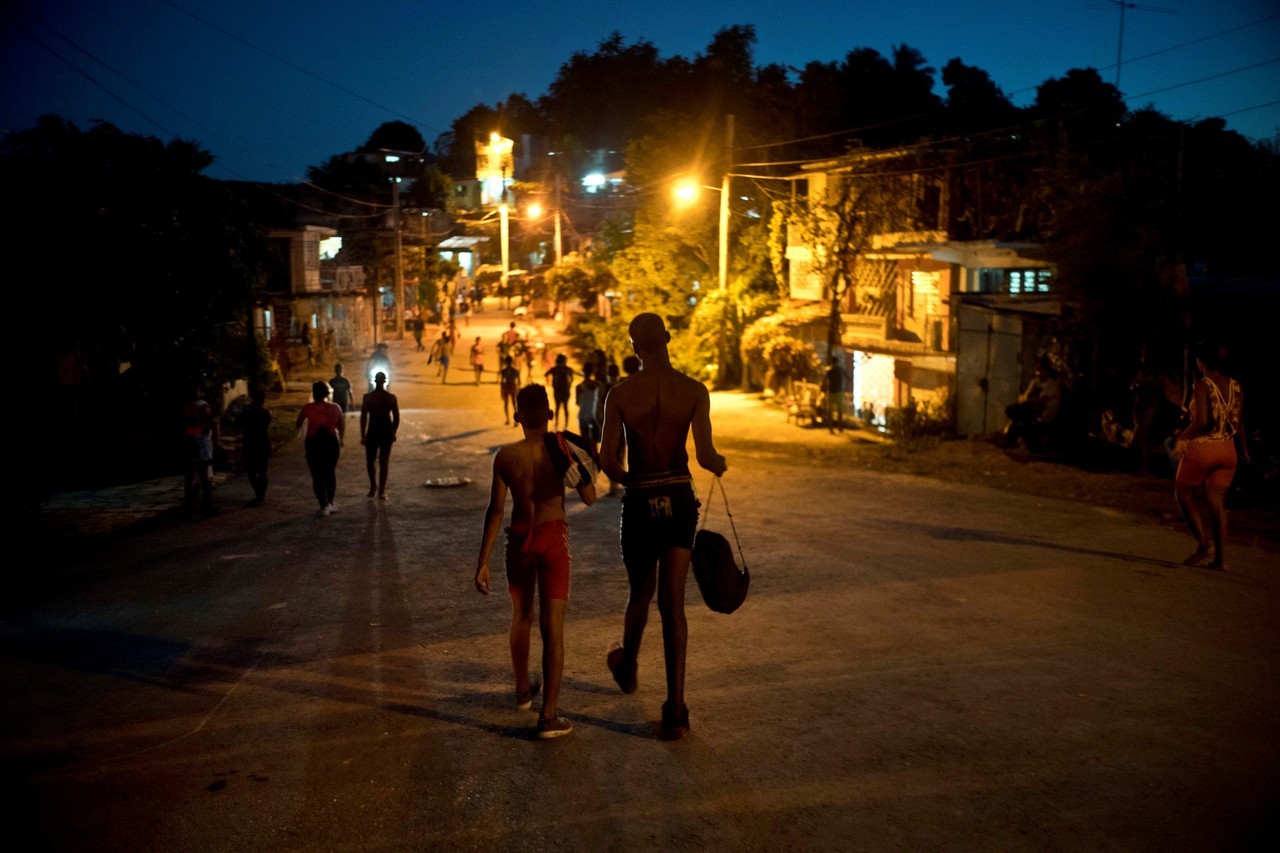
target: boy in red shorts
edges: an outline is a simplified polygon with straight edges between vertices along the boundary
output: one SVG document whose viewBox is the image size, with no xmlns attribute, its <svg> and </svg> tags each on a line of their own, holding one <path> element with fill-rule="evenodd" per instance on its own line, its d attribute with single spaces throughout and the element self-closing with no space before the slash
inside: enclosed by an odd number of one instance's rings
<svg viewBox="0 0 1280 853">
<path fill-rule="evenodd" d="M 536 732 L 539 739 L 555 738 L 570 732 L 573 724 L 557 714 L 557 702 L 563 671 L 563 624 L 569 589 L 570 557 L 564 502 L 566 474 L 553 457 L 546 427 L 552 416 L 544 385 L 529 385 L 517 393 L 515 419 L 522 427 L 524 439 L 502 447 L 495 456 L 490 500 L 485 517 L 483 537 L 475 574 L 475 587 L 486 596 L 490 588 L 489 559 L 503 520 L 508 490 L 513 498 L 511 526 L 507 528 L 506 560 L 508 587 L 512 601 L 512 617 L 509 637 L 518 709 L 529 709 L 540 685 L 530 680 L 528 661 L 535 585 L 540 591 L 539 623 L 543 649 L 544 698 Z M 584 503 L 590 505 L 597 498 L 592 480 L 584 479 L 575 487 Z"/>
</svg>

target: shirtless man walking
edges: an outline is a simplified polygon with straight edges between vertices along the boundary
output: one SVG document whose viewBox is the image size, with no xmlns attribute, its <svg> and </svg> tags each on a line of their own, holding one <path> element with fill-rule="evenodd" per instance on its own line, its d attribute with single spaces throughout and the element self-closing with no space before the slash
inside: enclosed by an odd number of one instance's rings
<svg viewBox="0 0 1280 853">
<path fill-rule="evenodd" d="M 570 553 L 564 507 L 565 477 L 554 465 L 546 447 L 547 425 L 552 416 L 544 385 L 528 385 L 517 393 L 515 418 L 523 430 L 524 439 L 500 448 L 494 460 L 490 500 L 486 511 L 483 536 L 474 581 L 479 593 L 489 595 L 491 578 L 488 562 L 503 520 L 507 491 L 513 498 L 511 526 L 507 528 L 506 568 L 512 611 L 509 641 L 516 686 L 516 707 L 522 710 L 529 709 L 539 686 L 530 679 L 528 660 L 535 585 L 540 595 L 539 624 L 543 648 L 542 662 L 545 687 L 536 733 L 539 739 L 555 738 L 570 732 L 573 724 L 556 714 L 562 676 L 564 650 L 563 627 L 570 582 Z M 577 488 L 582 501 L 589 505 L 595 501 L 594 484 L 585 481 Z"/>
<path fill-rule="evenodd" d="M 400 423 L 400 416 L 397 397 L 385 389 L 386 374 L 380 371 L 374 375 L 375 389 L 364 396 L 361 408 L 360 430 L 362 444 L 365 448 L 367 471 L 370 483 L 368 497 L 386 500 L 386 487 L 389 457 Z M 374 464 L 375 456 L 379 462 L 376 478 Z"/>
<path fill-rule="evenodd" d="M 629 329 L 634 350 L 641 362 L 641 370 L 613 388 L 606 401 L 600 455 L 602 468 L 611 480 L 623 483 L 621 545 L 631 591 L 625 614 L 623 643 L 610 651 L 606 663 L 624 694 L 636 691 L 637 658 L 652 599 L 656 590 L 662 625 L 668 697 L 662 708 L 662 732 L 669 739 L 681 738 L 689 731 L 688 709 L 684 702 L 687 626 L 684 609 L 684 593 L 697 523 L 698 503 L 693 490 L 685 443 L 692 429 L 698 465 L 719 477 L 726 471 L 726 462 L 713 445 L 708 391 L 702 384 L 673 369 L 668 352 L 669 335 L 660 316 L 647 312 L 634 317 Z M 621 461 L 624 441 L 626 464 Z"/>
</svg>

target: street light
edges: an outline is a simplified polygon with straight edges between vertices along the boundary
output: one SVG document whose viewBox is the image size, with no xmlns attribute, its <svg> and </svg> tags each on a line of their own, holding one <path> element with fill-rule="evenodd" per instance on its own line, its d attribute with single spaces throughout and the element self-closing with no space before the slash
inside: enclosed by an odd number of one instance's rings
<svg viewBox="0 0 1280 853">
<path fill-rule="evenodd" d="M 718 187 L 700 184 L 692 178 L 683 178 L 676 181 L 672 190 L 678 205 L 685 206 L 693 204 L 702 189 L 720 192 L 718 240 L 718 282 L 717 289 L 722 291 L 726 288 L 727 280 L 729 208 L 729 198 L 731 174 L 726 172 L 723 177 L 722 186 Z"/>
</svg>

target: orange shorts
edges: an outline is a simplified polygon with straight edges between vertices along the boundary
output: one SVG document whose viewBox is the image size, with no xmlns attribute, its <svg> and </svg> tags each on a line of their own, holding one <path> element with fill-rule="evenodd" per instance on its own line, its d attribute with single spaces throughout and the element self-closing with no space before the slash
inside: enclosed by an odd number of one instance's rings
<svg viewBox="0 0 1280 853">
<path fill-rule="evenodd" d="M 507 527 L 506 561 L 508 586 L 512 596 L 528 600 L 533 596 L 535 584 L 541 589 L 543 598 L 567 600 L 569 595 L 571 561 L 566 520 L 558 519 L 528 528 L 524 525 Z"/>
<path fill-rule="evenodd" d="M 1196 486 L 1206 483 L 1224 489 L 1228 488 L 1233 480 L 1237 465 L 1237 455 L 1234 441 L 1230 439 L 1193 441 L 1187 443 L 1176 473 L 1176 482 L 1181 485 Z"/>
</svg>

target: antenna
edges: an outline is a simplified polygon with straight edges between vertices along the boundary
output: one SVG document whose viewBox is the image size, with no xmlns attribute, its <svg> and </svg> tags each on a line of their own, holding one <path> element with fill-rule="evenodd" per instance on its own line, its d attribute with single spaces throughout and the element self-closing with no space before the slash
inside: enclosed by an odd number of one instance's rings
<svg viewBox="0 0 1280 853">
<path fill-rule="evenodd" d="M 1119 30 L 1115 82 L 1116 90 L 1120 91 L 1120 78 L 1123 59 L 1123 49 L 1125 18 L 1126 9 L 1166 13 L 1172 13 L 1177 11 L 1169 7 L 1143 5 L 1121 0 L 1106 0 L 1105 4 L 1095 4 L 1088 7 L 1094 9 L 1104 9 L 1118 7 L 1119 11 Z"/>
</svg>

